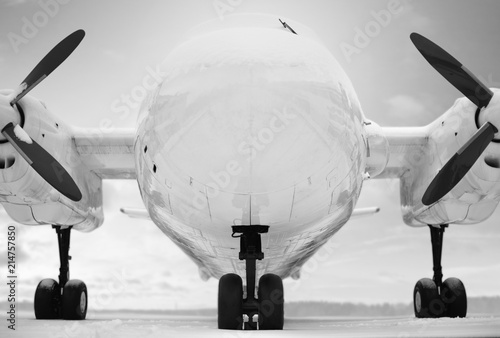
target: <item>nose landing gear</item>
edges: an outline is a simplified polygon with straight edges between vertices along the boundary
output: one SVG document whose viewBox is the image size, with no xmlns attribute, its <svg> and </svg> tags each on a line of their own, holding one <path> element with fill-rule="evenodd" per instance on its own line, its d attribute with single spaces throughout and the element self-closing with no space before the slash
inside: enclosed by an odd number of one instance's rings
<svg viewBox="0 0 500 338">
<path fill-rule="evenodd" d="M 261 260 L 265 257 L 261 247 L 261 234 L 268 232 L 269 226 L 257 225 L 249 226 L 233 226 L 233 237 L 240 237 L 240 247 L 239 260 L 246 260 L 246 275 L 247 297 L 243 299 L 243 289 L 241 276 L 234 274 L 227 274 L 222 277 L 219 282 L 218 309 L 218 329 L 273 330 L 283 330 L 284 316 L 283 283 L 279 276 L 272 274 L 265 274 L 259 279 L 258 297 L 255 297 L 256 265 L 256 260 Z"/>
</svg>

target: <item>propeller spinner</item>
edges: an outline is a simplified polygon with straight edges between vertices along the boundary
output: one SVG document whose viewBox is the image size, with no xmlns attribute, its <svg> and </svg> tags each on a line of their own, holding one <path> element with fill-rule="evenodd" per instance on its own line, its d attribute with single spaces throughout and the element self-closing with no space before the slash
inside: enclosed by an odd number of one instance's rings
<svg viewBox="0 0 500 338">
<path fill-rule="evenodd" d="M 9 103 L 13 112 L 6 111 L 0 119 L 2 122 L 8 121 L 5 125 L 0 126 L 2 135 L 12 144 L 15 149 L 32 167 L 43 179 L 62 194 L 72 200 L 77 201 L 81 200 L 82 196 L 81 192 L 72 178 L 59 162 L 44 149 L 33 140 L 29 136 L 18 123 L 18 114 L 14 107 L 18 101 L 34 88 L 62 63 L 76 48 L 85 36 L 84 30 L 78 30 L 68 36 L 59 43 L 42 59 L 22 82 L 9 98 Z"/>
</svg>

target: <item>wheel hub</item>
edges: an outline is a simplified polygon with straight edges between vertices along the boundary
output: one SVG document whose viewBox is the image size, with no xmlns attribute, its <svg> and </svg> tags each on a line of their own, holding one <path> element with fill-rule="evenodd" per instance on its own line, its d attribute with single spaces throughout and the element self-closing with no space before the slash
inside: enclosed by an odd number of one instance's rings
<svg viewBox="0 0 500 338">
<path fill-rule="evenodd" d="M 415 298 L 415 307 L 418 313 L 419 312 L 421 311 L 421 296 L 419 291 L 416 291 Z"/>
<path fill-rule="evenodd" d="M 85 292 L 82 291 L 81 293 L 80 300 L 80 309 L 82 313 L 85 312 L 86 304 L 86 296 Z"/>
</svg>

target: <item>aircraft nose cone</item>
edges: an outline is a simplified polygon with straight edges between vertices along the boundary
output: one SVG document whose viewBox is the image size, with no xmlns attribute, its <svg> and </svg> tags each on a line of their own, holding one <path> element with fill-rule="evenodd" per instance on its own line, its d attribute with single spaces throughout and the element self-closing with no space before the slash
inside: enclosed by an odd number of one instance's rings
<svg viewBox="0 0 500 338">
<path fill-rule="evenodd" d="M 288 188 L 297 182 L 302 181 L 325 166 L 335 153 L 334 144 L 340 141 L 341 131 L 329 130 L 327 120 L 322 120 L 320 114 L 315 115 L 308 100 L 296 100 L 287 96 L 289 88 L 259 85 L 251 88 L 238 86 L 227 88 L 227 93 L 224 98 L 203 100 L 192 107 L 184 107 L 183 112 L 168 124 L 160 122 L 156 124 L 157 132 L 164 147 L 161 151 L 171 164 L 197 181 L 212 188 L 238 193 L 260 193 Z M 339 163 L 341 154 L 337 152 Z M 339 115 L 339 122 L 343 119 Z"/>
<path fill-rule="evenodd" d="M 346 158 L 358 136 L 355 123 L 360 124 L 361 114 L 354 96 L 349 99 L 345 85 L 351 86 L 337 63 L 325 48 L 312 41 L 281 30 L 239 29 L 208 34 L 183 45 L 165 61 L 166 76 L 149 115 L 152 120 L 151 127 L 163 146 L 162 155 L 173 169 L 204 185 L 231 192 L 258 193 L 288 188 L 318 172 L 333 160 L 339 167 L 348 166 L 351 159 Z"/>
<path fill-rule="evenodd" d="M 356 197 L 360 183 L 360 172 L 364 169 L 361 131 L 363 119 L 359 103 L 349 81 L 336 61 L 324 47 L 311 40 L 280 29 L 242 29 L 206 34 L 182 45 L 165 60 L 163 67 L 166 79 L 144 105 L 140 128 L 144 136 L 141 142 L 150 149 L 147 156 L 159 169 L 153 173 L 150 186 L 157 186 L 151 193 L 157 196 L 161 190 L 165 213 L 185 212 L 190 217 L 201 217 L 196 222 L 208 219 L 215 224 L 287 224 L 293 217 L 298 222 L 298 215 L 314 215 L 319 218 L 330 212 L 341 210 Z"/>
</svg>

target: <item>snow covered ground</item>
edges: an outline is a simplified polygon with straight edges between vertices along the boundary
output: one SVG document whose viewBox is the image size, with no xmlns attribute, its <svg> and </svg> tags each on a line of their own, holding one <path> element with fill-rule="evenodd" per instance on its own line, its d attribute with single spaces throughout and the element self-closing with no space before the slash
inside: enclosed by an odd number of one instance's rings
<svg viewBox="0 0 500 338">
<path fill-rule="evenodd" d="M 21 313 L 17 320 L 15 331 L 8 330 L 4 321 L 0 329 L 0 337 L 72 338 L 77 337 L 139 337 L 143 338 L 158 337 L 216 337 L 220 338 L 261 337 L 500 337 L 500 316 L 473 316 L 463 319 L 419 319 L 407 317 L 354 318 L 350 317 L 318 318 L 286 318 L 284 331 L 224 331 L 216 329 L 216 318 L 205 316 L 149 316 L 145 318 L 144 314 L 124 313 L 98 314 L 93 319 L 77 322 L 72 322 L 59 320 L 45 321 L 36 321 L 30 313 Z"/>
</svg>

